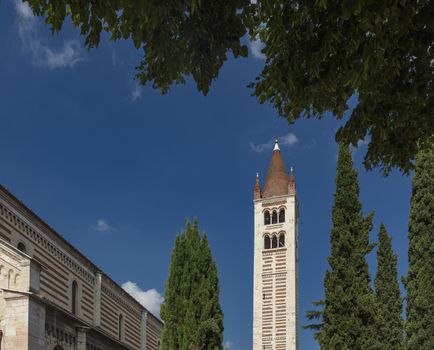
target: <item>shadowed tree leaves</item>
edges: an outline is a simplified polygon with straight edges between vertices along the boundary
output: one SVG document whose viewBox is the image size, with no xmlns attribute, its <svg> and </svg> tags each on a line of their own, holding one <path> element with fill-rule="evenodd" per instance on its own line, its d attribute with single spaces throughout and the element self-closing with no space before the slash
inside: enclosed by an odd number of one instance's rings
<svg viewBox="0 0 434 350">
<path fill-rule="evenodd" d="M 409 268 L 405 283 L 407 295 L 406 345 L 406 350 L 425 350 L 434 349 L 434 232 L 434 141 L 429 148 L 420 152 L 417 157 L 415 171 L 413 179 L 409 225 L 409 245 L 408 258 Z"/>
<path fill-rule="evenodd" d="M 42 16 L 55 32 L 60 31 L 66 17 L 70 16 L 74 25 L 79 27 L 87 48 L 98 46 L 102 32 L 109 32 L 112 40 L 131 39 L 136 48 L 143 50 L 143 58 L 137 67 L 137 77 L 142 84 L 150 84 L 165 94 L 173 84 L 185 83 L 186 77 L 193 77 L 199 91 L 206 94 L 230 52 L 236 57 L 247 57 L 247 46 L 242 44 L 242 39 L 248 31 L 251 38 L 259 38 L 264 44 L 263 52 L 266 58 L 262 71 L 251 86 L 260 103 L 269 103 L 290 123 L 301 117 L 321 117 L 329 110 L 339 119 L 348 115 L 345 125 L 337 131 L 336 140 L 357 146 L 359 140 L 367 139 L 368 146 L 364 161 L 365 168 L 381 167 L 385 175 L 395 166 L 407 174 L 412 167 L 417 152 L 434 132 L 434 95 L 433 91 L 434 55 L 432 40 L 434 36 L 434 2 L 430 0 L 408 1 L 386 0 L 382 1 L 288 0 L 213 0 L 209 1 L 191 0 L 162 1 L 154 0 L 28 0 L 35 14 Z M 353 111 L 348 111 L 348 99 L 355 95 L 359 102 Z"/>
<path fill-rule="evenodd" d="M 219 290 L 217 268 L 212 256 L 206 235 L 200 236 L 197 221 L 193 225 L 187 223 L 185 231 L 176 237 L 170 265 L 169 274 L 165 288 L 165 301 L 161 308 L 161 315 L 165 324 L 161 339 L 161 350 L 167 350 L 177 349 L 182 350 L 221 350 L 223 338 L 223 315 L 219 301 Z"/>
<path fill-rule="evenodd" d="M 325 303 L 323 300 L 319 300 L 312 303 L 314 307 L 321 307 L 321 309 L 319 310 L 310 310 L 306 312 L 306 319 L 309 321 L 314 321 L 318 323 L 313 323 L 303 326 L 304 330 L 305 329 L 313 330 L 315 332 L 314 335 L 315 340 L 319 341 L 319 337 L 324 326 L 323 321 L 323 307 Z"/>
<path fill-rule="evenodd" d="M 81 35 L 85 38 L 85 47 L 92 48 L 98 46 L 102 32 L 109 32 L 111 40 L 131 39 L 136 47 L 143 50 L 143 58 L 137 68 L 137 77 L 143 85 L 151 83 L 154 88 L 166 93 L 173 84 L 184 83 L 187 76 L 191 76 L 195 80 L 198 90 L 206 95 L 213 80 L 217 78 L 220 69 L 230 52 L 236 57 L 247 56 L 247 47 L 239 42 L 246 32 L 241 18 L 241 10 L 249 2 L 245 0 L 234 0 L 230 1 L 220 0 L 209 1 L 191 0 L 162 1 L 154 0 L 106 0 L 102 1 L 88 0 L 28 0 L 29 4 L 37 15 L 43 16 L 54 32 L 60 31 L 66 17 L 70 16 L 74 25 L 80 28 Z"/>
<path fill-rule="evenodd" d="M 432 40 L 434 36 L 434 2 L 429 0 L 413 1 L 308 1 L 258 0 L 256 5 L 251 7 L 248 25 L 252 37 L 259 37 L 265 46 L 263 52 L 267 59 L 263 70 L 252 87 L 260 102 L 269 102 L 277 109 L 278 113 L 292 122 L 300 117 L 321 117 L 325 111 L 332 111 L 337 118 L 343 118 L 348 109 L 347 101 L 355 93 L 359 102 L 344 126 L 339 129 L 336 136 L 337 141 L 356 146 L 359 139 L 368 138 L 369 143 L 364 163 L 367 169 L 380 165 L 386 174 L 395 165 L 405 172 L 409 171 L 420 144 L 426 141 L 434 132 L 434 116 L 433 66 L 434 52 Z"/>
</svg>

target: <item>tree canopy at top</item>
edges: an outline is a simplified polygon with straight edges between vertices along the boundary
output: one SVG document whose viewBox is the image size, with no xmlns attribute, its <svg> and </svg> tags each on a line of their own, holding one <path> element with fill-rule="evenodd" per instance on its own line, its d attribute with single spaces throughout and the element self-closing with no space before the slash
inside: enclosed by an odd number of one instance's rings
<svg viewBox="0 0 434 350">
<path fill-rule="evenodd" d="M 433 92 L 434 54 L 434 0 L 386 0 L 382 1 L 292 0 L 213 0 L 209 1 L 191 0 L 161 1 L 151 0 L 28 0 L 35 14 L 43 16 L 54 32 L 60 31 L 66 17 L 70 16 L 74 25 L 79 27 L 87 48 L 99 45 L 102 30 L 109 32 L 112 40 L 131 39 L 136 47 L 143 49 L 143 58 L 137 67 L 137 77 L 142 84 L 150 83 L 165 94 L 173 84 L 184 83 L 187 76 L 191 76 L 196 82 L 198 90 L 206 94 L 230 52 L 236 57 L 246 57 L 249 51 L 242 41 L 247 31 L 251 38 L 259 38 L 265 46 L 262 51 L 266 58 L 263 70 L 250 86 L 260 103 L 269 103 L 290 123 L 301 117 L 320 117 L 329 110 L 338 118 L 344 118 L 350 96 L 357 95 L 358 103 L 343 127 L 338 130 L 336 137 L 338 141 L 356 145 L 360 139 L 368 138 L 369 143 L 364 163 L 367 170 L 379 165 L 386 174 L 395 166 L 407 173 L 411 168 L 418 149 L 428 147 L 427 139 L 434 133 L 434 96 Z"/>
</svg>

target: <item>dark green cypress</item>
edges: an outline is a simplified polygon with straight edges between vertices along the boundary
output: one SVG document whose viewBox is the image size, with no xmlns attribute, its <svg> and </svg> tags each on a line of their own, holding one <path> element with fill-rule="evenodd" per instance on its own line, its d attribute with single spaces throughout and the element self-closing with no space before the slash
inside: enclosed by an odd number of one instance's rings
<svg viewBox="0 0 434 350">
<path fill-rule="evenodd" d="M 212 256 L 206 235 L 200 236 L 197 220 L 193 224 L 187 223 L 185 231 L 176 237 L 175 244 L 172 255 L 169 273 L 165 288 L 165 301 L 161 308 L 161 317 L 165 323 L 161 339 L 161 350 L 193 350 L 197 349 L 212 350 L 221 350 L 223 338 L 223 314 L 220 306 L 217 268 Z"/>
<path fill-rule="evenodd" d="M 164 350 L 175 349 L 179 349 L 180 340 L 181 335 L 178 329 L 178 325 L 184 322 L 183 308 L 182 305 L 183 300 L 178 297 L 181 293 L 181 288 L 183 273 L 183 263 L 185 260 L 185 235 L 177 235 L 172 253 L 169 274 L 166 282 L 164 300 L 164 304 L 161 305 L 161 317 L 165 324 L 163 330 L 161 337 L 161 348 Z"/>
<path fill-rule="evenodd" d="M 421 150 L 417 156 L 413 180 L 409 224 L 409 247 L 408 256 L 409 268 L 405 284 L 407 292 L 406 346 L 407 350 L 434 350 L 434 144 L 428 146 Z"/>
<path fill-rule="evenodd" d="M 375 287 L 379 312 L 378 327 L 380 335 L 380 342 L 383 350 L 404 350 L 403 325 L 402 313 L 403 309 L 402 298 L 400 292 L 397 269 L 397 258 L 392 249 L 391 237 L 387 233 L 385 226 L 381 224 L 378 236 L 377 265 L 377 271 L 375 279 Z"/>
<path fill-rule="evenodd" d="M 212 258 L 211 252 L 206 235 L 204 235 L 200 243 L 199 254 L 199 268 L 200 272 L 203 277 L 197 291 L 198 319 L 199 325 L 195 334 L 195 343 L 198 349 L 214 350 L 218 349 L 222 349 L 223 335 L 223 315 L 219 301 L 219 290 L 217 268 L 215 263 Z"/>
<path fill-rule="evenodd" d="M 372 246 L 369 242 L 369 234 L 372 228 L 372 213 L 367 217 L 363 217 L 361 204 L 359 198 L 359 188 L 356 171 L 352 168 L 352 159 L 349 147 L 345 145 L 340 145 L 337 167 L 336 188 L 332 213 L 333 226 L 331 232 L 331 254 L 328 259 L 331 268 L 326 272 L 324 282 L 325 290 L 324 311 L 322 315 L 323 325 L 318 338 L 322 350 L 366 350 L 381 349 L 378 339 L 376 328 L 377 317 L 375 296 L 370 286 L 370 277 L 366 260 L 366 255 L 372 250 Z"/>
</svg>

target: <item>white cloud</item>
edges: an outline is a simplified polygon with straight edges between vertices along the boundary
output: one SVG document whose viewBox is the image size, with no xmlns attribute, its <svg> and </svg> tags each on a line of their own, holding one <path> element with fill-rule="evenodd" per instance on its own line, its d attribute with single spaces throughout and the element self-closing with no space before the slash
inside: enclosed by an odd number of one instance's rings
<svg viewBox="0 0 434 350">
<path fill-rule="evenodd" d="M 260 144 L 256 145 L 255 143 L 251 142 L 249 144 L 250 149 L 255 152 L 257 153 L 261 153 L 265 150 L 271 149 L 272 148 L 274 143 L 273 141 L 269 141 L 269 142 L 262 144 Z"/>
<path fill-rule="evenodd" d="M 226 350 L 230 350 L 233 346 L 234 345 L 233 342 L 229 341 L 225 341 L 223 344 L 223 349 Z"/>
<path fill-rule="evenodd" d="M 141 98 L 142 96 L 143 90 L 141 85 L 137 83 L 136 83 L 131 93 L 131 97 L 132 101 L 135 101 Z"/>
<path fill-rule="evenodd" d="M 34 17 L 33 14 L 33 13 L 27 2 L 23 2 L 22 0 L 16 0 L 15 3 L 15 7 L 17 14 L 21 17 L 25 19 L 30 19 Z"/>
<path fill-rule="evenodd" d="M 99 232 L 106 233 L 111 231 L 115 231 L 115 229 L 111 226 L 103 219 L 99 219 L 98 221 L 97 219 L 96 225 L 92 228 L 95 228 L 93 229 Z"/>
<path fill-rule="evenodd" d="M 264 45 L 259 38 L 260 37 L 256 37 L 254 40 L 250 40 L 249 44 L 251 52 L 253 56 L 254 57 L 258 59 L 265 59 L 266 57 L 262 52 L 261 50 L 264 48 Z"/>
<path fill-rule="evenodd" d="M 65 41 L 62 49 L 55 51 L 49 48 L 45 48 L 46 59 L 46 63 L 48 67 L 53 69 L 56 68 L 72 67 L 78 62 L 82 59 L 80 52 L 81 49 L 80 44 L 77 40 L 68 40 Z"/>
<path fill-rule="evenodd" d="M 27 51 L 31 54 L 33 63 L 38 66 L 51 69 L 64 68 L 72 68 L 77 63 L 83 59 L 80 44 L 77 40 L 66 40 L 61 48 L 53 49 L 44 43 L 38 31 L 38 21 L 27 2 L 23 2 L 22 0 L 14 0 L 15 9 L 17 16 L 18 33 L 24 48 Z"/>
<path fill-rule="evenodd" d="M 295 134 L 291 133 L 289 133 L 279 138 L 279 144 L 285 146 L 291 146 L 297 144 L 299 141 Z"/>
<path fill-rule="evenodd" d="M 110 44 L 109 46 L 111 53 L 111 57 L 112 65 L 113 67 L 122 66 L 124 65 L 124 62 L 119 56 L 116 52 L 116 50 L 114 46 L 114 44 Z"/>
<path fill-rule="evenodd" d="M 255 144 L 254 142 L 250 142 L 249 145 L 251 150 L 257 153 L 261 153 L 266 150 L 270 150 L 274 148 L 275 140 L 271 138 L 268 142 L 261 144 Z M 288 133 L 278 138 L 279 142 L 279 146 L 290 147 L 298 143 L 299 143 L 299 141 L 296 135 L 292 133 Z"/>
<path fill-rule="evenodd" d="M 122 283 L 122 288 L 134 298 L 149 311 L 156 316 L 160 318 L 160 307 L 164 300 L 163 296 L 155 289 L 150 289 L 146 291 L 142 290 L 136 283 L 129 281 L 123 284 Z"/>
</svg>

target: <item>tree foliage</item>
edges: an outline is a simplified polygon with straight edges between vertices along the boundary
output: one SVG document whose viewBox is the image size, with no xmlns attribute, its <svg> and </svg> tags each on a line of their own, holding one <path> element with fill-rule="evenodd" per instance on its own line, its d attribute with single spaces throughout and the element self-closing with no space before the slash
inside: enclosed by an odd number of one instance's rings
<svg viewBox="0 0 434 350">
<path fill-rule="evenodd" d="M 249 25 L 251 36 L 258 36 L 265 45 L 263 52 L 267 58 L 264 69 L 253 86 L 260 102 L 269 102 L 285 117 L 291 122 L 302 116 L 322 116 L 325 111 L 332 111 L 337 118 L 342 118 L 348 109 L 347 100 L 356 93 L 358 104 L 345 124 L 337 133 L 337 140 L 356 146 L 359 139 L 370 138 L 364 164 L 368 169 L 380 165 L 387 174 L 391 166 L 398 166 L 406 172 L 411 168 L 411 162 L 418 150 L 418 144 L 425 142 L 434 132 L 433 48 L 434 26 L 433 16 L 434 2 L 430 0 L 410 1 L 405 0 L 363 1 L 350 1 L 322 0 L 314 1 L 258 0 L 251 13 L 252 21 Z"/>
<path fill-rule="evenodd" d="M 359 188 L 356 171 L 352 167 L 351 153 L 348 146 L 342 145 L 340 147 L 337 167 L 336 188 L 332 213 L 333 226 L 331 232 L 331 254 L 328 259 L 331 268 L 326 272 L 324 282 L 325 292 L 324 309 L 322 315 L 323 323 L 318 338 L 322 350 L 344 350 L 361 349 L 365 350 L 382 349 L 377 337 L 377 312 L 375 296 L 370 286 L 370 277 L 365 256 L 372 250 L 372 246 L 369 242 L 369 233 L 372 228 L 372 213 L 367 217 L 363 217 L 359 194 Z"/>
<path fill-rule="evenodd" d="M 323 316 L 324 312 L 323 310 L 324 304 L 325 304 L 323 300 L 317 300 L 319 301 L 315 301 L 311 304 L 316 307 L 320 307 L 320 309 L 318 310 L 308 310 L 305 315 L 307 320 L 316 322 L 317 323 L 313 323 L 303 326 L 304 329 L 308 329 L 314 331 L 314 336 L 315 340 L 319 341 L 319 338 L 322 330 L 324 326 L 323 321 Z"/>
<path fill-rule="evenodd" d="M 92 48 L 99 45 L 102 32 L 109 32 L 111 40 L 131 39 L 137 49 L 143 50 L 143 58 L 137 67 L 137 77 L 142 84 L 152 83 L 152 87 L 166 93 L 173 84 L 184 83 L 187 76 L 191 76 L 196 82 L 198 90 L 206 95 L 213 79 L 217 77 L 220 69 L 230 52 L 236 57 L 247 56 L 247 47 L 239 41 L 246 32 L 241 16 L 241 8 L 246 5 L 247 0 L 233 0 L 229 1 L 219 0 L 211 1 L 189 0 L 164 1 L 146 0 L 106 0 L 102 1 L 86 0 L 27 0 L 36 15 L 43 16 L 54 32 L 60 31 L 66 17 L 70 17 L 74 26 L 79 27 L 87 48 Z"/>
<path fill-rule="evenodd" d="M 380 341 L 383 350 L 404 350 L 404 326 L 402 316 L 403 307 L 398 280 L 397 267 L 397 256 L 393 253 L 391 239 L 386 230 L 384 224 L 381 224 L 380 230 L 378 236 L 377 265 L 377 271 L 375 279 L 375 288 L 379 313 L 378 330 L 380 333 Z"/>
<path fill-rule="evenodd" d="M 413 179 L 409 225 L 409 245 L 408 258 L 409 268 L 405 283 L 407 295 L 406 346 L 407 350 L 423 350 L 434 349 L 434 224 L 434 141 L 430 147 L 420 152 L 417 157 L 415 171 Z"/>
<path fill-rule="evenodd" d="M 182 350 L 222 350 L 223 332 L 223 315 L 219 301 L 219 290 L 217 268 L 212 256 L 206 235 L 200 236 L 197 221 L 192 224 L 187 223 L 185 231 L 176 237 L 170 265 L 169 273 L 165 288 L 164 303 L 161 307 L 161 317 L 165 323 L 161 339 L 161 350 L 167 350 L 177 349 Z"/>
<path fill-rule="evenodd" d="M 206 94 L 230 52 L 236 57 L 247 57 L 247 48 L 242 41 L 247 31 L 252 39 L 259 38 L 264 44 L 263 52 L 266 58 L 263 70 L 251 85 L 260 103 L 270 103 L 290 123 L 301 117 L 321 117 L 329 110 L 338 118 L 343 118 L 346 112 L 351 115 L 337 133 L 337 140 L 357 146 L 358 140 L 368 138 L 369 144 L 364 160 L 367 170 L 379 165 L 386 174 L 395 166 L 408 173 L 418 149 L 434 132 L 434 96 L 433 92 L 434 52 L 432 41 L 434 34 L 434 2 L 430 0 L 409 1 L 405 0 L 364 1 L 310 0 L 214 0 L 210 1 L 190 0 L 165 1 L 145 0 L 138 1 L 124 0 L 28 0 L 35 14 L 43 16 L 54 32 L 60 31 L 65 18 L 69 16 L 85 38 L 85 45 L 90 48 L 99 45 L 101 32 L 109 32 L 112 40 L 131 39 L 137 48 L 143 50 L 143 58 L 137 67 L 137 76 L 142 84 L 150 83 L 165 94 L 173 84 L 184 83 L 187 76 L 193 77 L 199 91 Z M 358 104 L 353 111 L 348 111 L 348 99 L 354 95 L 358 96 Z"/>
</svg>

